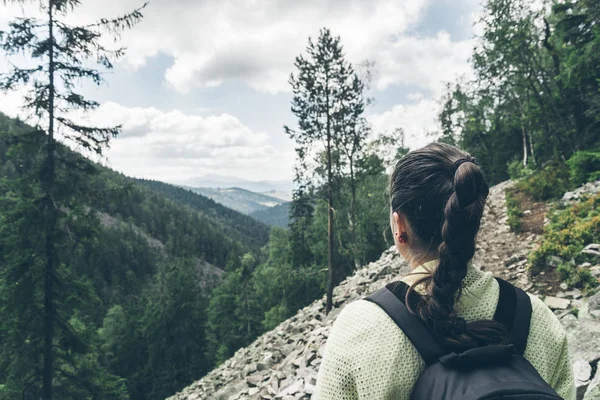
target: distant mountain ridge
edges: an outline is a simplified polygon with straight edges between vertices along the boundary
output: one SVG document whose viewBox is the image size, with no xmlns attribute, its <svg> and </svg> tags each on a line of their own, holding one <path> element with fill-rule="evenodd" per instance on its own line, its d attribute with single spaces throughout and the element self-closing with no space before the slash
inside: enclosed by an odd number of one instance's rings
<svg viewBox="0 0 600 400">
<path fill-rule="evenodd" d="M 228 236 L 236 239 L 245 241 L 252 246 L 264 244 L 268 241 L 269 228 L 255 219 L 221 203 L 190 188 L 185 188 L 158 181 L 142 179 L 135 179 L 136 182 L 147 187 L 154 192 L 166 197 L 178 204 L 189 207 L 206 217 L 216 220 L 227 233 Z M 255 237 L 255 239 L 248 238 L 251 236 Z"/>
<path fill-rule="evenodd" d="M 286 201 L 279 198 L 270 196 L 262 193 L 258 193 L 238 187 L 222 188 L 213 188 L 201 187 L 199 188 L 185 187 L 189 190 L 209 198 L 218 203 L 224 206 L 245 214 L 249 215 L 255 212 L 268 209 L 285 203 Z"/>
<path fill-rule="evenodd" d="M 294 186 L 293 181 L 292 180 L 277 180 L 271 181 L 267 180 L 255 181 L 248 180 L 235 177 L 216 174 L 208 174 L 197 178 L 192 178 L 179 183 L 182 186 L 194 188 L 214 188 L 221 189 L 234 187 L 258 193 L 273 192 L 278 192 L 287 193 L 290 197 Z"/>
</svg>

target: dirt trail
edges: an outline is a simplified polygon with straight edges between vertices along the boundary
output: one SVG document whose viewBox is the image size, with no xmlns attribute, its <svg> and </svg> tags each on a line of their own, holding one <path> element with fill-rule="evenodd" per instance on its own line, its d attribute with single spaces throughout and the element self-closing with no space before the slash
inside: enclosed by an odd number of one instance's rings
<svg viewBox="0 0 600 400">
<path fill-rule="evenodd" d="M 527 199 L 523 202 L 524 219 L 535 220 L 535 224 L 528 224 L 526 231 L 518 234 L 511 232 L 508 223 L 507 210 L 505 196 L 505 190 L 515 187 L 513 182 L 507 181 L 491 188 L 487 207 L 482 222 L 478 238 L 477 251 L 474 260 L 475 265 L 484 270 L 493 272 L 495 276 L 505 279 L 525 289 L 535 293 L 542 289 L 554 290 L 555 276 L 538 276 L 535 280 L 540 280 L 540 284 L 535 287 L 526 271 L 527 257 L 528 252 L 534 247 L 538 236 L 537 232 L 541 232 L 544 216 L 546 210 L 538 203 L 532 202 Z"/>
</svg>

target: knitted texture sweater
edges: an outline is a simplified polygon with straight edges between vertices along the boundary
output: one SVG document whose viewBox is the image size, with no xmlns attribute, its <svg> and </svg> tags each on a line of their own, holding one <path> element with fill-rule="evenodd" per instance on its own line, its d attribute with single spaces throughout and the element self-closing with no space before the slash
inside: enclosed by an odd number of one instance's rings
<svg viewBox="0 0 600 400">
<path fill-rule="evenodd" d="M 358 400 L 409 399 L 413 387 L 426 365 L 409 340 L 388 315 L 376 305 L 363 299 L 345 306 L 335 321 L 327 341 L 318 377 L 316 398 L 320 400 Z M 530 331 L 524 356 L 536 369 L 545 381 L 566 400 L 575 400 L 575 388 L 571 362 L 569 357 L 566 333 L 558 319 L 544 303 L 535 296 L 530 295 L 532 306 Z M 456 305 L 457 313 L 468 321 L 493 319 L 499 296 L 499 285 L 490 272 L 483 272 L 470 266 L 463 282 L 463 293 Z M 427 273 L 435 265 L 435 261 L 417 268 L 401 280 L 411 284 L 417 274 Z"/>
</svg>

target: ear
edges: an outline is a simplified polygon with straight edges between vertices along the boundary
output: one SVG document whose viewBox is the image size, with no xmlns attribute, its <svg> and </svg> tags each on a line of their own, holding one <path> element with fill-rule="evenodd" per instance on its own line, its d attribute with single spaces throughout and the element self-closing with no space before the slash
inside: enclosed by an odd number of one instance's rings
<svg viewBox="0 0 600 400">
<path fill-rule="evenodd" d="M 408 225 L 407 220 L 403 213 L 399 212 L 394 212 L 392 216 L 392 230 L 394 233 L 395 237 L 399 236 L 408 232 Z"/>
</svg>

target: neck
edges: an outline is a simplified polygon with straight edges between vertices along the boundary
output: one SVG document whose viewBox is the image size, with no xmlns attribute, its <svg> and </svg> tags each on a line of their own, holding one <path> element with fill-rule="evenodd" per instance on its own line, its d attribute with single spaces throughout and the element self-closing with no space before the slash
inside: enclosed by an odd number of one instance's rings
<svg viewBox="0 0 600 400">
<path fill-rule="evenodd" d="M 433 256 L 432 255 L 428 255 L 426 256 L 418 257 L 414 257 L 409 260 L 409 264 L 411 271 L 422 265 L 426 263 L 438 259 L 437 255 Z"/>
</svg>

